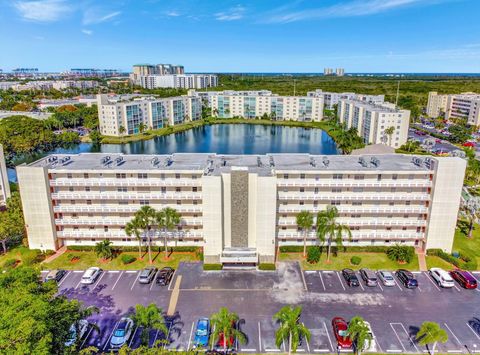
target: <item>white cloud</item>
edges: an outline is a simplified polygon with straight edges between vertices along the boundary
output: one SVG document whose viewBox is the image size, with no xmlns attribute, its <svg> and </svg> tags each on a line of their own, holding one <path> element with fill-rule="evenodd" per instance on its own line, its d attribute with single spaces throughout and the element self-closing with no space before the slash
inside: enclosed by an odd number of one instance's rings
<svg viewBox="0 0 480 355">
<path fill-rule="evenodd" d="M 219 12 L 214 15 L 217 21 L 232 21 L 239 20 L 243 18 L 246 10 L 243 6 L 239 5 L 238 5 L 224 12 Z"/>
<path fill-rule="evenodd" d="M 30 21 L 43 22 L 52 22 L 57 21 L 61 19 L 65 16 L 69 14 L 74 9 L 64 0 L 38 0 L 36 1 L 18 1 L 13 4 L 16 10 L 19 12 L 23 19 Z"/>
<path fill-rule="evenodd" d="M 93 33 L 93 31 L 91 30 L 86 29 L 82 29 L 81 32 L 87 35 L 92 35 Z"/>
<path fill-rule="evenodd" d="M 164 15 L 171 17 L 179 17 L 180 15 L 181 14 L 176 11 L 168 11 L 164 13 L 166 14 Z"/>
<path fill-rule="evenodd" d="M 372 15 L 400 8 L 417 5 L 428 5 L 455 0 L 352 0 L 354 1 L 344 2 L 336 5 L 320 8 L 313 8 L 296 11 L 285 12 L 280 9 L 275 10 L 264 22 L 271 23 L 286 23 L 304 20 L 328 18 L 349 17 Z"/>
<path fill-rule="evenodd" d="M 120 15 L 121 13 L 122 12 L 118 11 L 107 13 L 105 13 L 95 8 L 91 8 L 86 10 L 84 14 L 82 23 L 85 25 L 96 24 L 112 20 L 114 18 Z"/>
</svg>

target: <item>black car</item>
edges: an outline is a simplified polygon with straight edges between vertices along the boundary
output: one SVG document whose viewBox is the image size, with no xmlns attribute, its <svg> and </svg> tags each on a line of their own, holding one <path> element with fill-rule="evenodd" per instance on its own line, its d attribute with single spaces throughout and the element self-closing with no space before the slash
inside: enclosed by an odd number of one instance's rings
<svg viewBox="0 0 480 355">
<path fill-rule="evenodd" d="M 175 270 L 169 267 L 164 267 L 157 273 L 156 282 L 158 284 L 162 286 L 167 286 L 170 282 L 172 278 Z"/>
<path fill-rule="evenodd" d="M 354 271 L 351 269 L 350 269 L 347 268 L 342 270 L 342 274 L 346 281 L 349 287 L 358 287 L 359 285 L 359 281 Z"/>
<path fill-rule="evenodd" d="M 65 270 L 52 270 L 46 275 L 45 280 L 46 281 L 54 280 L 57 282 L 58 282 L 66 275 L 67 271 Z"/>
<path fill-rule="evenodd" d="M 140 272 L 139 279 L 139 283 L 144 284 L 148 284 L 152 281 L 156 274 L 158 269 L 154 267 L 150 266 L 145 268 Z"/>
<path fill-rule="evenodd" d="M 410 271 L 404 269 L 400 269 L 396 271 L 396 275 L 399 280 L 404 286 L 404 287 L 413 289 L 418 287 L 418 282 Z"/>
</svg>

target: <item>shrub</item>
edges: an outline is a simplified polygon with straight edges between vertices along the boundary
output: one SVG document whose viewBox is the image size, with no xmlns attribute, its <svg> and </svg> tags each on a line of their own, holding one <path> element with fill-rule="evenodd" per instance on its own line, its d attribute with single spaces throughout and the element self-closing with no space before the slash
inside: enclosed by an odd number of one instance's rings
<svg viewBox="0 0 480 355">
<path fill-rule="evenodd" d="M 205 271 L 209 271 L 222 270 L 222 264 L 205 264 L 204 263 L 203 268 Z"/>
<path fill-rule="evenodd" d="M 80 257 L 81 256 L 70 253 L 67 253 L 69 254 L 66 254 L 66 258 L 71 262 L 72 262 L 76 261 L 80 259 Z"/>
<path fill-rule="evenodd" d="M 258 267 L 259 270 L 268 271 L 272 271 L 276 270 L 276 267 L 274 263 L 261 263 Z"/>
<path fill-rule="evenodd" d="M 415 254 L 414 248 L 413 247 L 397 244 L 393 246 L 388 248 L 386 252 L 389 259 L 394 261 L 410 263 L 413 258 Z"/>
<path fill-rule="evenodd" d="M 351 264 L 355 265 L 359 265 L 360 264 L 362 260 L 361 257 L 357 256 L 352 256 L 350 260 Z"/>
<path fill-rule="evenodd" d="M 284 253 L 295 252 L 303 252 L 303 246 L 280 246 L 280 252 Z"/>
<path fill-rule="evenodd" d="M 310 264 L 315 264 L 319 262 L 321 255 L 321 250 L 319 247 L 315 246 L 313 247 L 309 247 L 307 250 L 307 262 L 312 263 Z"/>
<path fill-rule="evenodd" d="M 385 246 L 345 246 L 343 247 L 345 252 L 371 252 L 386 253 L 389 247 Z"/>
<path fill-rule="evenodd" d="M 135 257 L 129 254 L 122 254 L 121 257 L 121 262 L 126 265 L 132 263 L 137 260 L 136 259 Z"/>
<path fill-rule="evenodd" d="M 22 256 L 22 263 L 26 266 L 30 266 L 34 264 L 36 262 L 38 255 L 34 253 L 28 253 Z"/>
<path fill-rule="evenodd" d="M 14 268 L 18 263 L 20 261 L 14 258 L 10 258 L 12 259 L 7 259 L 3 264 L 3 268 Z"/>
</svg>

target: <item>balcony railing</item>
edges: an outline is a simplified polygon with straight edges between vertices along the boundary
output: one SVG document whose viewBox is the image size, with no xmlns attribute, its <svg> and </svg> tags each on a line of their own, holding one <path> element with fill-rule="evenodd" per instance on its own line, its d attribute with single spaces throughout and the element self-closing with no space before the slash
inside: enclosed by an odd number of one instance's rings
<svg viewBox="0 0 480 355">
<path fill-rule="evenodd" d="M 110 213 L 121 212 L 127 213 L 131 212 L 133 213 L 139 210 L 143 205 L 127 205 L 111 206 L 107 206 L 79 205 L 58 205 L 53 207 L 54 212 L 68 213 L 69 212 L 75 213 L 88 212 Z M 160 209 L 166 207 L 171 207 L 181 213 L 201 213 L 202 209 L 201 205 L 180 205 L 166 204 L 159 207 L 157 207 L 154 205 L 149 205 L 155 208 Z"/>
<path fill-rule="evenodd" d="M 166 179 L 154 178 L 141 179 L 135 178 L 120 179 L 106 178 L 102 179 L 98 178 L 74 178 L 70 179 L 66 178 L 58 178 L 50 180 L 50 186 L 83 186 L 122 187 L 145 186 L 176 186 L 180 187 L 185 186 L 201 186 L 201 179 L 196 179 L 182 178 L 178 179 L 170 178 Z"/>
<path fill-rule="evenodd" d="M 425 237 L 425 233 L 409 232 L 395 232 L 387 233 L 389 232 L 367 233 L 355 231 L 352 231 L 352 239 L 387 239 L 385 240 L 394 239 L 422 239 Z M 281 239 L 285 239 L 298 240 L 303 239 L 303 234 L 300 232 L 278 231 L 277 238 Z M 307 239 L 319 239 L 314 233 L 310 233 Z M 344 237 L 347 238 L 347 236 Z"/>
<path fill-rule="evenodd" d="M 379 219 L 367 220 L 359 218 L 360 219 L 351 219 L 339 218 L 337 222 L 351 226 L 418 226 L 426 226 L 427 222 L 424 220 L 414 220 L 410 219 L 400 220 L 391 220 Z M 296 226 L 296 220 L 284 220 L 280 219 L 278 222 L 278 226 Z"/>
<path fill-rule="evenodd" d="M 430 195 L 422 193 L 413 193 L 401 192 L 385 194 L 387 193 L 373 193 L 357 192 L 359 193 L 350 192 L 328 193 L 324 192 L 316 194 L 312 192 L 279 192 L 278 195 L 279 200 L 330 200 L 340 200 L 371 201 L 389 201 L 396 200 L 394 201 L 405 200 L 418 200 L 425 201 L 430 200 Z"/>
<path fill-rule="evenodd" d="M 121 200 L 194 200 L 199 200 L 203 197 L 201 193 L 183 192 L 161 193 L 157 192 L 143 193 L 115 192 L 116 191 L 99 193 L 89 192 L 72 192 L 64 191 L 66 192 L 52 193 L 51 195 L 54 200 L 73 200 L 77 199 L 100 200 L 106 200 L 110 199 Z"/>
<path fill-rule="evenodd" d="M 107 225 L 114 225 L 123 226 L 130 222 L 132 218 L 120 218 L 98 219 L 93 219 L 71 218 L 64 218 L 60 219 L 55 219 L 55 225 L 74 225 L 72 226 L 80 225 L 100 225 L 98 226 Z M 183 226 L 191 226 L 189 225 L 197 226 L 202 225 L 203 221 L 200 219 L 182 219 L 181 224 Z"/>
<path fill-rule="evenodd" d="M 118 239 L 133 238 L 120 231 L 116 232 L 89 231 L 67 231 L 57 231 L 57 237 L 60 238 L 104 238 Z M 168 238 L 171 240 L 178 239 L 202 239 L 203 237 L 202 232 L 195 232 L 185 231 L 184 235 L 177 237 Z M 161 240 L 161 237 L 155 237 L 154 240 Z"/>
<path fill-rule="evenodd" d="M 317 180 L 313 179 L 278 179 L 276 184 L 280 187 L 287 187 L 291 186 L 296 187 L 432 187 L 432 182 L 428 180 L 417 179 L 409 180 L 400 180 L 380 181 L 364 179 L 366 180 L 342 179 L 335 180 L 329 179 L 321 179 Z"/>
</svg>

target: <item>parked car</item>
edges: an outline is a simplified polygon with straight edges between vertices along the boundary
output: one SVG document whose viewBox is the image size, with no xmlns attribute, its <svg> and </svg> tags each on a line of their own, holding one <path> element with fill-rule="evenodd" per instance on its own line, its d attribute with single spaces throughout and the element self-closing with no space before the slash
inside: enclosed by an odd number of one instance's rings
<svg viewBox="0 0 480 355">
<path fill-rule="evenodd" d="M 463 147 L 469 147 L 473 148 L 475 147 L 475 143 L 468 141 L 462 144 Z"/>
<path fill-rule="evenodd" d="M 65 345 L 67 347 L 74 345 L 78 338 L 78 340 L 80 340 L 85 336 L 90 325 L 87 320 L 82 319 L 78 321 L 78 325 L 72 324 L 69 330 L 69 337 Z M 77 328 L 78 330 L 78 336 L 77 333 Z"/>
<path fill-rule="evenodd" d="M 360 274 L 366 285 L 372 287 L 377 286 L 377 277 L 375 273 L 371 270 L 367 268 L 364 268 L 360 269 Z"/>
<path fill-rule="evenodd" d="M 400 282 L 407 288 L 411 288 L 411 289 L 419 287 L 418 286 L 418 282 L 415 278 L 413 274 L 409 271 L 405 269 L 400 269 L 396 271 L 396 275 Z"/>
<path fill-rule="evenodd" d="M 68 271 L 59 269 L 61 270 L 54 269 L 56 270 L 52 270 L 46 275 L 45 280 L 46 281 L 54 280 L 57 282 L 59 282 L 66 274 L 67 272 Z"/>
<path fill-rule="evenodd" d="M 389 287 L 395 286 L 395 281 L 393 276 L 391 272 L 390 271 L 382 270 L 378 272 L 379 279 L 381 280 L 384 286 Z"/>
<path fill-rule="evenodd" d="M 444 288 L 449 288 L 454 287 L 454 281 L 450 274 L 444 270 L 440 268 L 431 268 L 429 271 L 430 276 L 435 280 L 438 285 Z"/>
<path fill-rule="evenodd" d="M 348 349 L 352 348 L 352 341 L 348 335 L 348 324 L 343 318 L 339 317 L 336 317 L 332 319 L 332 326 L 338 348 L 343 349 Z"/>
<path fill-rule="evenodd" d="M 347 268 L 342 270 L 342 274 L 348 285 L 348 286 L 353 287 L 358 287 L 359 285 L 359 281 L 354 271 L 351 269 L 350 269 Z"/>
<path fill-rule="evenodd" d="M 370 343 L 366 342 L 366 343 L 363 350 L 365 352 L 377 352 L 377 344 L 375 335 L 373 333 L 372 328 L 370 323 L 366 321 L 364 321 L 364 322 L 368 329 L 369 334 L 371 335 L 371 339 Z"/>
<path fill-rule="evenodd" d="M 98 267 L 90 267 L 90 268 L 86 270 L 82 277 L 81 282 L 83 284 L 92 284 L 95 282 L 102 272 L 102 269 Z"/>
<path fill-rule="evenodd" d="M 163 286 L 167 286 L 170 282 L 172 278 L 175 270 L 169 267 L 164 267 L 157 273 L 156 282 L 159 285 Z"/>
<path fill-rule="evenodd" d="M 152 266 L 148 266 L 141 270 L 139 277 L 139 283 L 142 284 L 147 284 L 151 283 L 155 276 L 158 270 L 157 268 Z"/>
<path fill-rule="evenodd" d="M 476 279 L 470 272 L 461 270 L 454 270 L 449 272 L 452 278 L 460 284 L 463 288 L 470 289 L 476 289 L 477 287 L 477 281 Z"/>
<path fill-rule="evenodd" d="M 122 317 L 116 326 L 113 332 L 112 336 L 110 340 L 110 346 L 113 348 L 120 348 L 127 343 L 131 336 L 133 331 L 134 325 L 133 320 L 127 317 Z"/>
<path fill-rule="evenodd" d="M 200 318 L 197 322 L 196 326 L 194 339 L 193 344 L 193 348 L 207 348 L 209 343 L 210 329 L 210 322 L 208 318 Z"/>
</svg>

